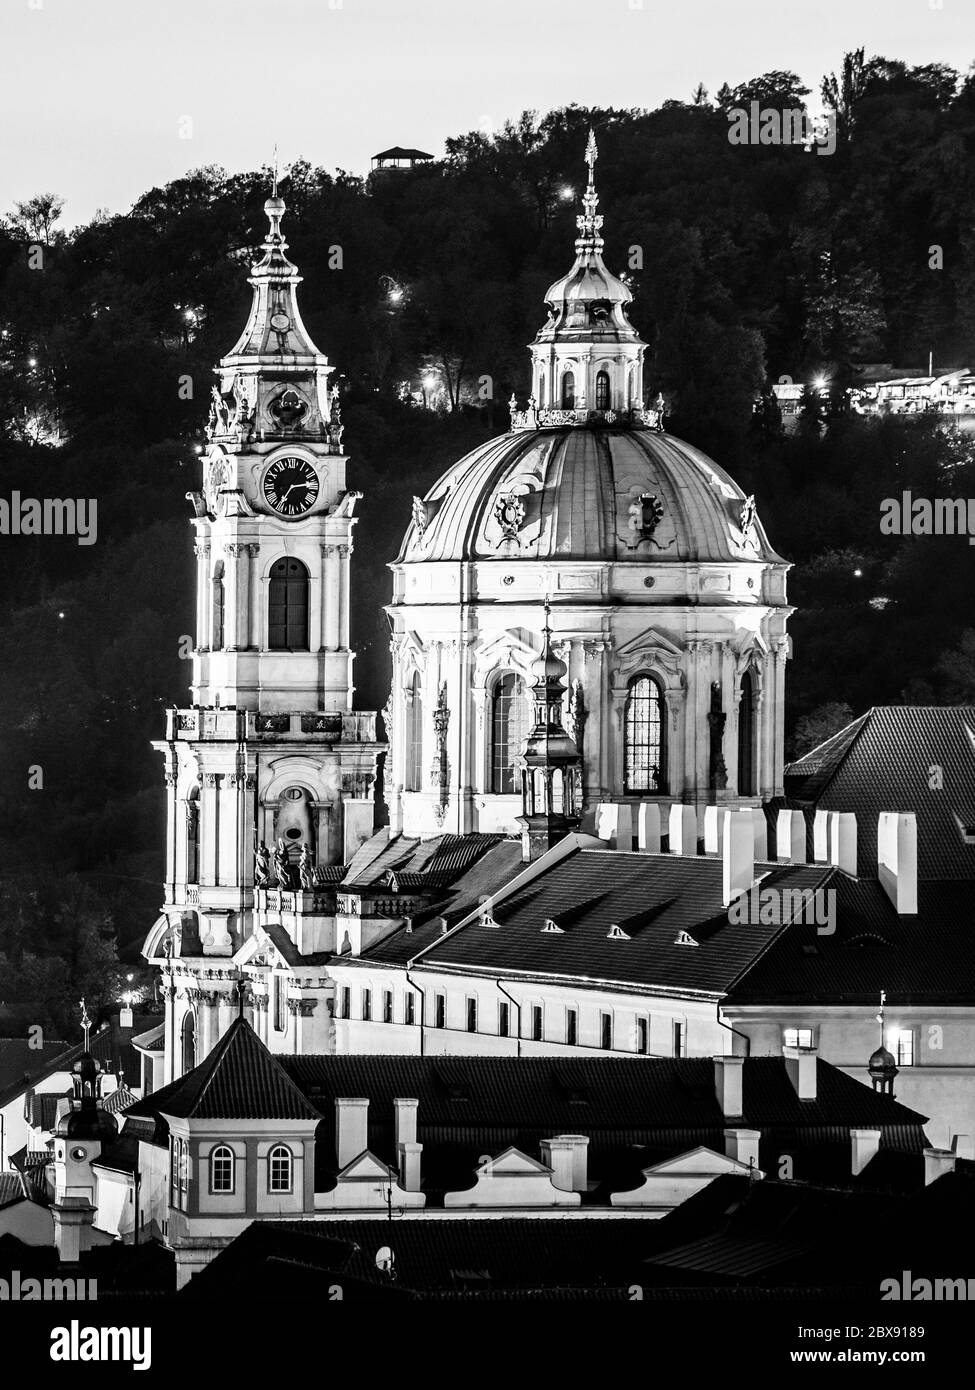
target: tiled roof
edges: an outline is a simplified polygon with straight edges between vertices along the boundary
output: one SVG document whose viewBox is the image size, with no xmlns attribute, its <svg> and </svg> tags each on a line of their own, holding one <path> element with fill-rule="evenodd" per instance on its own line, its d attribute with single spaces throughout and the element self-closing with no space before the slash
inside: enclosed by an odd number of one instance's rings
<svg viewBox="0 0 975 1390">
<path fill-rule="evenodd" d="M 159 1114 L 206 1119 L 318 1119 L 318 1113 L 308 1102 L 245 1020 L 237 1019 L 203 1062 L 187 1074 L 132 1106 L 126 1113 L 126 1118 Z"/>
<path fill-rule="evenodd" d="M 132 1045 L 148 1052 L 165 1052 L 165 1025 L 163 1021 L 155 1026 L 131 1038 Z"/>
<path fill-rule="evenodd" d="M 63 1091 L 39 1093 L 35 1092 L 26 1098 L 24 1110 L 27 1122 L 32 1128 L 44 1131 L 51 1131 L 55 1128 L 58 1102 L 67 1096 L 74 1096 L 73 1087 Z"/>
<path fill-rule="evenodd" d="M 107 1113 L 114 1114 L 120 1113 L 135 1103 L 137 1097 L 124 1085 L 119 1087 L 104 1100 L 102 1107 Z"/>
<path fill-rule="evenodd" d="M 474 921 L 441 939 L 437 921 L 408 933 L 404 929 L 370 948 L 360 959 L 363 966 L 376 962 L 400 965 L 423 954 L 415 967 L 584 978 L 617 984 L 723 993 L 769 946 L 781 928 L 781 921 L 769 925 L 730 923 L 722 898 L 722 864 L 718 858 L 646 854 L 580 849 L 494 906 L 495 929 Z M 827 881 L 834 870 L 826 866 L 769 866 L 761 884 L 810 890 Z M 610 926 L 618 925 L 630 940 L 609 938 Z M 676 944 L 681 931 L 689 933 L 698 946 Z M 562 932 L 542 932 L 546 919 L 556 922 Z"/>
<path fill-rule="evenodd" d="M 123 1135 L 106 1144 L 92 1166 L 133 1175 L 139 1168 L 139 1139 L 133 1135 Z"/>
<path fill-rule="evenodd" d="M 975 842 L 967 844 L 958 822 L 975 824 L 975 707 L 876 706 L 832 738 L 785 769 L 785 787 L 790 798 L 829 810 L 855 812 L 858 816 L 858 866 L 861 877 L 876 875 L 876 824 L 880 811 L 915 811 L 918 825 L 918 873 L 920 879 L 975 879 Z M 932 786 L 934 768 L 941 769 L 941 788 Z"/>
<path fill-rule="evenodd" d="M 27 1199 L 27 1194 L 21 1174 L 17 1172 L 0 1172 L 0 1209 L 20 1201 Z"/>
<path fill-rule="evenodd" d="M 975 881 L 919 882 L 917 915 L 899 916 L 877 880 L 856 880 L 838 872 L 830 882 L 837 892 L 836 931 L 831 935 L 818 935 L 815 925 L 793 924 L 730 990 L 729 1003 L 791 1004 L 876 1003 L 882 988 L 891 1004 L 970 1004 L 975 1002 L 975 953 L 972 949 L 972 911 L 975 900 Z"/>
<path fill-rule="evenodd" d="M 75 1048 L 66 1042 L 53 1040 L 45 1043 L 39 1048 L 32 1046 L 27 1038 L 17 1037 L 0 1038 L 0 1106 L 4 1105 L 28 1088 L 58 1070 L 68 1069 L 75 1059 Z M 57 1064 L 70 1056 L 71 1060 L 61 1067 Z"/>
</svg>

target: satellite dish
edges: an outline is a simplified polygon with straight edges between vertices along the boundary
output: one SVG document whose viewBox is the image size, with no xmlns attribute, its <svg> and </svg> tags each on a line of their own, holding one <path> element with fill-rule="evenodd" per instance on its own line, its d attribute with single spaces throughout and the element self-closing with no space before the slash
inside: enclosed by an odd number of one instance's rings
<svg viewBox="0 0 975 1390">
<path fill-rule="evenodd" d="M 381 1272 L 392 1276 L 395 1266 L 395 1257 L 393 1252 L 389 1246 L 383 1246 L 376 1252 L 375 1262 L 377 1269 Z"/>
</svg>

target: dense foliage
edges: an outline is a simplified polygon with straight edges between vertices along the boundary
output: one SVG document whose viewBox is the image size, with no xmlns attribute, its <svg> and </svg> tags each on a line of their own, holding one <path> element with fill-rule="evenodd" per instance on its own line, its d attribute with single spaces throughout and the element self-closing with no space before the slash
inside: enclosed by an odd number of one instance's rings
<svg viewBox="0 0 975 1390">
<path fill-rule="evenodd" d="M 654 111 L 575 109 L 525 115 L 492 138 L 476 132 L 448 141 L 445 159 L 409 172 L 359 178 L 299 163 L 284 184 L 290 252 L 305 278 L 300 301 L 309 331 L 340 372 L 352 485 L 364 490 L 353 579 L 358 703 L 377 708 L 385 702 L 387 569 L 408 521 L 410 502 L 456 457 L 507 426 L 506 398 L 527 385 L 527 344 L 541 323 L 544 288 L 570 265 L 587 127 L 596 127 L 607 264 L 629 276 L 634 321 L 648 343 L 647 387 L 667 400 L 670 430 L 711 452 L 756 498 L 774 545 L 793 562 L 789 728 L 803 749 L 873 702 L 975 700 L 975 634 L 965 632 L 973 553 L 961 538 L 893 538 L 879 534 L 879 501 L 908 487 L 923 495 L 975 496 L 970 439 L 926 419 L 831 417 L 784 438 L 773 414 L 753 415 L 755 394 L 779 377 L 827 376 L 838 392 L 859 362 L 967 364 L 975 342 L 975 78 L 851 53 L 822 89 L 838 123 L 836 152 L 730 144 L 728 110 L 749 105 L 799 107 L 807 94 L 792 73 L 770 73 L 710 101 L 704 90 Z M 101 953 L 107 921 L 124 945 L 140 940 L 158 907 L 164 820 L 160 768 L 148 742 L 163 730 L 163 707 L 184 698 L 189 673 L 179 638 L 192 633 L 194 569 L 184 493 L 194 484 L 213 364 L 235 341 L 250 305 L 246 274 L 264 236 L 268 170 L 235 176 L 209 167 L 146 193 L 130 211 L 62 232 L 58 199 L 42 193 L 0 222 L 0 495 L 98 498 L 98 544 L 83 548 L 69 538 L 0 538 L 2 673 L 0 677 L 0 869 L 25 881 L 0 940 L 1 997 L 61 990 L 56 966 L 31 964 L 34 953 L 64 960 L 69 938 L 110 986 Z"/>
</svg>

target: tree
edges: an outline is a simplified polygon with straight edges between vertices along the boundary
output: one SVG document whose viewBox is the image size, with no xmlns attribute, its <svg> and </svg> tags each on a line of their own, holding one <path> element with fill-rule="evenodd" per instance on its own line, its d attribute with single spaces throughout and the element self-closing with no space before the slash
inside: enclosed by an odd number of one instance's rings
<svg viewBox="0 0 975 1390">
<path fill-rule="evenodd" d="M 63 211 L 64 201 L 54 193 L 47 192 L 36 196 L 24 202 L 17 202 L 13 213 L 8 215 L 9 223 L 29 241 L 41 241 L 49 247 L 55 234 L 54 228 Z"/>
<path fill-rule="evenodd" d="M 943 654 L 937 663 L 936 670 L 946 679 L 948 699 L 952 703 L 962 705 L 975 705 L 975 628 L 967 628 L 962 632 L 958 649 Z"/>
<path fill-rule="evenodd" d="M 863 47 L 845 54 L 839 79 L 835 73 L 822 77 L 821 92 L 823 102 L 832 110 L 836 123 L 837 137 L 841 140 L 849 140 L 852 136 L 856 117 L 855 108 L 867 89 L 868 74 L 864 58 Z"/>
<path fill-rule="evenodd" d="M 793 737 L 793 749 L 795 758 L 801 758 L 808 752 L 824 743 L 851 723 L 855 716 L 850 704 L 834 701 L 821 705 L 797 721 Z"/>
</svg>

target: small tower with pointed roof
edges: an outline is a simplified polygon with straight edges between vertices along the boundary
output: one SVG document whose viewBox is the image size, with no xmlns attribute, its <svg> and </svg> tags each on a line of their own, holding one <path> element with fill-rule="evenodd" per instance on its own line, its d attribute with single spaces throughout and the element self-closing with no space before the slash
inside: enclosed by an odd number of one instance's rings
<svg viewBox="0 0 975 1390">
<path fill-rule="evenodd" d="M 530 692 L 533 708 L 533 723 L 522 757 L 522 814 L 518 819 L 522 829 L 523 861 L 530 862 L 553 846 L 578 824 L 580 812 L 580 779 L 581 759 L 578 747 L 562 725 L 562 710 L 566 687 L 564 682 L 568 667 L 551 651 L 550 605 L 546 599 L 542 654 L 532 663 L 531 672 L 533 679 Z"/>
</svg>

